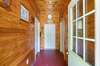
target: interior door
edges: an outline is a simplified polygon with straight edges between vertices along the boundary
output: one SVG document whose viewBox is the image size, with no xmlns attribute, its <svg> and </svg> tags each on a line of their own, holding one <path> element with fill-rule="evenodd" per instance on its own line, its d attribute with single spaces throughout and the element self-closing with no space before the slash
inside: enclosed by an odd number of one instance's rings
<svg viewBox="0 0 100 66">
<path fill-rule="evenodd" d="M 40 53 L 40 23 L 38 19 L 36 17 L 35 19 L 35 54 L 36 56 L 39 51 Z"/>
<path fill-rule="evenodd" d="M 95 12 L 96 14 L 95 7 L 95 0 L 71 0 L 71 1 L 68 7 L 68 17 L 69 15 L 68 20 L 68 42 L 69 40 L 68 45 L 68 49 L 69 53 L 68 58 L 68 66 L 95 66 L 95 49 L 96 43 L 95 39 L 96 41 L 95 36 Z"/>
<path fill-rule="evenodd" d="M 45 49 L 55 49 L 55 24 L 45 24 L 44 32 L 45 34 Z"/>
<path fill-rule="evenodd" d="M 64 24 L 63 20 L 60 24 L 60 52 L 64 53 L 64 29 L 65 31 L 64 27 L 65 29 Z"/>
</svg>

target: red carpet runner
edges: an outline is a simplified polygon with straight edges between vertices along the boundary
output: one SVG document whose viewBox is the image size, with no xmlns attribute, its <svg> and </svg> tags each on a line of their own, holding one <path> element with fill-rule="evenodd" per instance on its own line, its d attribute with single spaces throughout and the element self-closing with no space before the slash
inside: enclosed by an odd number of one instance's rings
<svg viewBox="0 0 100 66">
<path fill-rule="evenodd" d="M 66 66 L 64 59 L 64 58 L 63 54 L 58 51 L 52 50 L 45 50 L 47 51 L 43 50 L 45 51 L 42 50 L 38 55 L 35 63 L 34 66 Z"/>
</svg>

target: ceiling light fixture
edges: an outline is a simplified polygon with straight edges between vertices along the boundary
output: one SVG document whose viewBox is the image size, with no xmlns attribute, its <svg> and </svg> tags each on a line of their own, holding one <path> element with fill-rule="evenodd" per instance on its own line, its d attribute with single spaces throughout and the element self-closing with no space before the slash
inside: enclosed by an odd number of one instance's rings
<svg viewBox="0 0 100 66">
<path fill-rule="evenodd" d="M 50 13 L 48 16 L 48 19 L 52 19 L 52 15 Z"/>
<path fill-rule="evenodd" d="M 52 4 L 52 1 L 49 1 L 49 4 Z"/>
</svg>

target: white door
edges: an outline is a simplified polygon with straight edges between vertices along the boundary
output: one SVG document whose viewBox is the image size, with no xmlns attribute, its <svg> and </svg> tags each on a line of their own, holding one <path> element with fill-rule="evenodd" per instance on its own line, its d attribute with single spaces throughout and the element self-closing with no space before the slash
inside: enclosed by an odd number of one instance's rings
<svg viewBox="0 0 100 66">
<path fill-rule="evenodd" d="M 95 12 L 96 14 L 95 7 L 95 1 L 97 0 L 71 0 L 71 1 L 68 7 L 68 17 L 69 15 L 68 20 L 68 49 L 69 53 L 68 58 L 68 66 L 96 66 L 95 61 L 96 63 L 96 57 L 95 59 L 96 55 L 95 52 L 98 52 L 94 49 L 96 49 L 96 39 L 94 38 L 96 38 L 95 34 L 96 36 L 95 32 L 96 30 L 95 26 L 96 28 L 95 23 L 96 25 L 95 16 Z"/>
<path fill-rule="evenodd" d="M 61 22 L 60 25 L 60 52 L 64 53 L 64 30 L 65 26 L 64 28 L 64 22 Z"/>
<path fill-rule="evenodd" d="M 38 19 L 36 17 L 35 19 L 35 54 L 36 56 L 39 51 L 40 53 L 40 23 Z"/>
<path fill-rule="evenodd" d="M 45 38 L 45 49 L 55 49 L 55 24 L 45 24 L 44 30 Z"/>
</svg>

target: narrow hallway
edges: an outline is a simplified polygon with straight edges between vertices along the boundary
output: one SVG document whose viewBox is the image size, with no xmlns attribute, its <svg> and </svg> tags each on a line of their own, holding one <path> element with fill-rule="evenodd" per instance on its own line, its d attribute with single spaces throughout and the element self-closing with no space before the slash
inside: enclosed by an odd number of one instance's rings
<svg viewBox="0 0 100 66">
<path fill-rule="evenodd" d="M 0 0 L 0 66 L 100 66 L 100 19 L 100 0 Z"/>
<path fill-rule="evenodd" d="M 60 51 L 56 50 L 41 50 L 37 57 L 35 64 L 32 66 L 67 66 L 65 61 L 64 60 L 64 56 L 63 55 Z"/>
<path fill-rule="evenodd" d="M 67 44 L 68 44 L 67 34 L 68 14 L 68 9 L 67 7 L 70 1 L 71 0 L 0 0 L 0 66 L 30 66 L 35 63 L 35 66 L 66 66 L 65 62 L 67 62 L 67 56 L 66 54 L 68 50 Z M 37 56 L 38 52 L 40 54 Z M 59 24 L 62 23 L 62 25 Z M 43 50 L 45 51 L 40 51 Z M 51 50 L 48 50 L 49 49 Z"/>
</svg>

